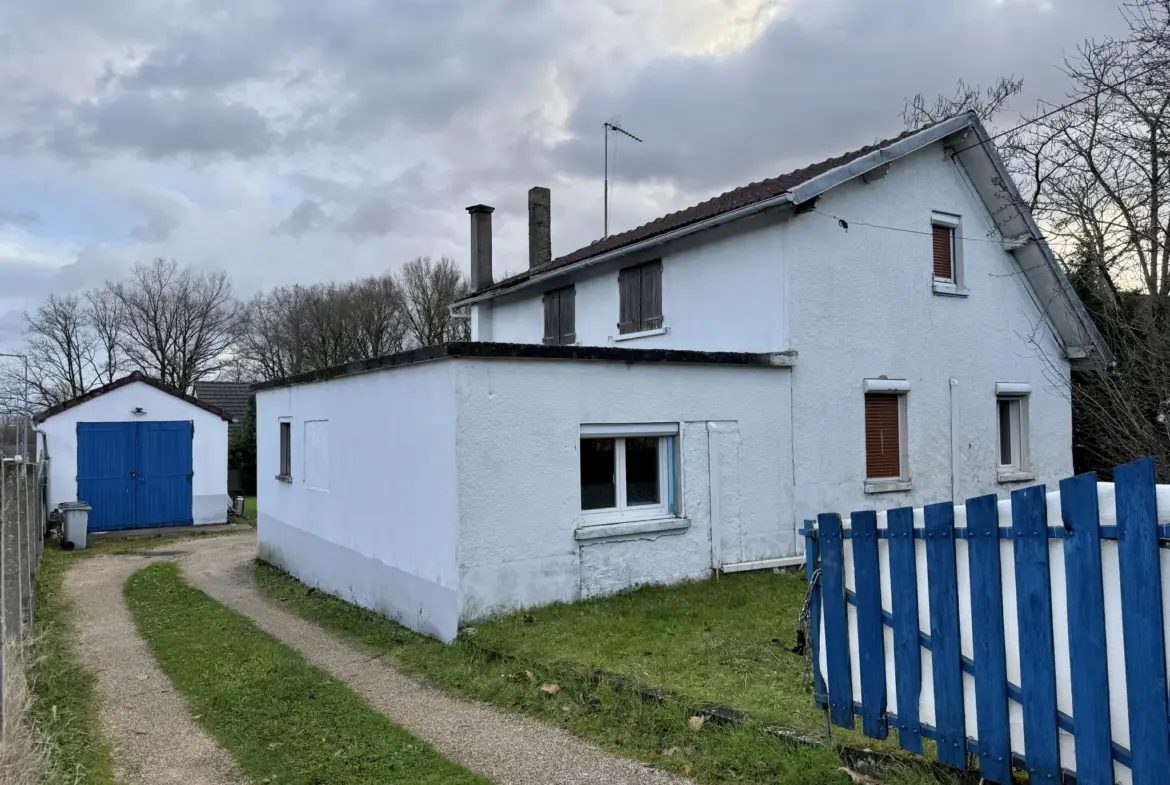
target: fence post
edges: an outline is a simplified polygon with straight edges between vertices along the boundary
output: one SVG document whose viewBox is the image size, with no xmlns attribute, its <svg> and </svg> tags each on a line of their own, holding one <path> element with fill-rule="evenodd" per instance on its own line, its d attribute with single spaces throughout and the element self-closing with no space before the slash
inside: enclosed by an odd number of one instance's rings
<svg viewBox="0 0 1170 785">
<path fill-rule="evenodd" d="M 832 722 L 841 727 L 854 728 L 854 715 L 848 622 L 845 588 L 842 522 L 839 514 L 818 515 L 818 531 L 820 539 L 822 564 L 821 580 L 827 662 L 828 697 Z"/>
<path fill-rule="evenodd" d="M 954 507 L 950 501 L 924 506 L 924 513 L 932 655 L 932 670 L 934 691 L 938 753 L 939 762 L 964 770 L 967 765 L 967 753 L 961 656 L 957 573 L 954 528 Z"/>
<path fill-rule="evenodd" d="M 0 516 L 3 525 L 0 537 L 3 551 L 2 572 L 0 579 L 3 597 L 0 603 L 0 626 L 5 644 L 14 640 L 19 641 L 21 634 L 22 589 L 20 548 L 21 542 L 19 521 L 17 517 L 16 482 L 16 465 L 13 460 L 0 461 L 0 482 L 3 486 L 3 509 Z"/>
</svg>

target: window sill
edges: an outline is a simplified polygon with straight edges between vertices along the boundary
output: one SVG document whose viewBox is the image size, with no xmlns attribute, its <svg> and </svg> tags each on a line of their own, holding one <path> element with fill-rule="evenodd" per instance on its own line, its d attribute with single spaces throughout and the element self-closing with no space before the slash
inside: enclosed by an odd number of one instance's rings
<svg viewBox="0 0 1170 785">
<path fill-rule="evenodd" d="M 937 295 L 957 297 L 965 297 L 969 296 L 969 290 L 963 288 L 952 282 L 936 280 L 933 283 L 933 292 Z"/>
<path fill-rule="evenodd" d="M 908 479 L 867 479 L 864 483 L 864 492 L 867 494 L 873 494 L 890 492 L 907 491 L 912 489 L 912 480 Z"/>
<path fill-rule="evenodd" d="M 585 541 L 654 534 L 660 534 L 684 531 L 690 527 L 690 519 L 675 517 L 665 517 L 638 521 L 627 521 L 599 524 L 583 524 L 574 531 L 574 538 L 579 541 Z"/>
<path fill-rule="evenodd" d="M 290 484 L 292 483 L 292 479 L 291 475 L 282 475 L 278 474 L 274 478 L 280 482 Z"/>
<path fill-rule="evenodd" d="M 1000 483 L 1011 483 L 1032 481 L 1036 479 L 1035 473 L 1031 471 L 1024 471 L 1006 470 L 1000 469 L 997 473 L 997 481 Z"/>
<path fill-rule="evenodd" d="M 631 333 L 621 334 L 612 337 L 612 341 L 619 342 L 633 340 L 643 338 L 663 335 L 667 334 L 669 330 L 668 325 L 660 328 Z"/>
</svg>

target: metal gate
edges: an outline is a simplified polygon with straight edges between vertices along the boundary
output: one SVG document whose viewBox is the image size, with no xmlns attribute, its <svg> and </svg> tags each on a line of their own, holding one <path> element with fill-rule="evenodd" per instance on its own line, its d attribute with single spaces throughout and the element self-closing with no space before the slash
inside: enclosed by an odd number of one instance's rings
<svg viewBox="0 0 1170 785">
<path fill-rule="evenodd" d="M 188 421 L 130 422 L 77 423 L 77 468 L 78 500 L 90 504 L 89 531 L 104 531 L 192 524 L 192 466 L 193 424 Z"/>
</svg>

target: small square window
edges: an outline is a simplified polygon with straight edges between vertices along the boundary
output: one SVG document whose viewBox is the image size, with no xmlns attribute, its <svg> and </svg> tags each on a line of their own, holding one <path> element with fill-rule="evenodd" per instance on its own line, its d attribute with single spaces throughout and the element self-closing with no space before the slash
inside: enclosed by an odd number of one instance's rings
<svg viewBox="0 0 1170 785">
<path fill-rule="evenodd" d="M 1006 482 L 1032 479 L 1029 449 L 1028 394 L 997 394 L 997 419 L 996 442 L 997 468 L 1000 481 Z"/>
<path fill-rule="evenodd" d="M 647 426 L 653 432 L 639 434 L 636 426 L 612 426 L 613 435 L 606 435 L 606 426 L 583 426 L 580 442 L 581 508 L 587 519 L 587 524 L 627 520 L 650 519 L 677 515 L 677 427 L 674 433 L 663 433 L 662 426 Z"/>
<path fill-rule="evenodd" d="M 285 420 L 279 421 L 279 443 L 280 453 L 279 457 L 280 461 L 279 472 L 276 478 L 285 481 L 291 481 L 291 421 Z"/>
<path fill-rule="evenodd" d="M 865 491 L 869 493 L 910 490 L 911 486 L 909 474 L 907 447 L 907 403 L 909 387 L 908 381 L 884 378 L 866 379 L 864 385 L 864 409 Z"/>
</svg>

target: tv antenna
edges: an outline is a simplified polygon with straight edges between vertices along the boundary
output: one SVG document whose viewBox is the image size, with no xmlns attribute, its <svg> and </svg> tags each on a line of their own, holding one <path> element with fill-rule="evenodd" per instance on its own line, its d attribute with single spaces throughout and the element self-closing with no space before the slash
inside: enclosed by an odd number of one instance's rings
<svg viewBox="0 0 1170 785">
<path fill-rule="evenodd" d="M 621 134 L 641 144 L 642 139 L 625 130 L 616 123 L 607 121 L 603 123 L 605 148 L 604 191 L 603 199 L 604 205 L 604 223 L 603 238 L 608 237 L 609 215 L 609 193 L 608 176 L 609 154 L 609 140 L 611 131 Z"/>
</svg>

